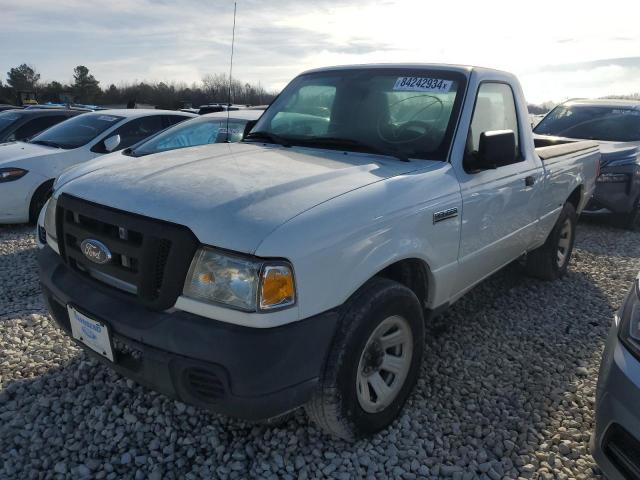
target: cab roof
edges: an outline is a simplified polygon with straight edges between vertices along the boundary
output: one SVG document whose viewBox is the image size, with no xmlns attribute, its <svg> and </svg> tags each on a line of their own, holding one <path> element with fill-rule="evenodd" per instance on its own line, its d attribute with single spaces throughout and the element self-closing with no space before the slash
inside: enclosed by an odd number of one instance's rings
<svg viewBox="0 0 640 480">
<path fill-rule="evenodd" d="M 440 70 L 444 70 L 462 73 L 468 76 L 473 70 L 482 73 L 499 73 L 503 75 L 511 75 L 509 72 L 477 66 L 452 64 L 436 63 L 383 63 L 379 64 L 358 64 L 326 67 L 308 70 L 301 74 L 313 73 L 327 71 L 354 70 L 360 69 L 364 70 L 369 69 L 411 69 Z"/>
</svg>

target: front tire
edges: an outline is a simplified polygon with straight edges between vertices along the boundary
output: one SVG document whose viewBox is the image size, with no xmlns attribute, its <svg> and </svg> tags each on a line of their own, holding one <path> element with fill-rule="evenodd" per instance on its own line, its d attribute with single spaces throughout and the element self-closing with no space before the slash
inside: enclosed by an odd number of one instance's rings
<svg viewBox="0 0 640 480">
<path fill-rule="evenodd" d="M 527 254 L 526 263 L 526 270 L 529 275 L 545 280 L 554 280 L 564 276 L 571 258 L 575 240 L 575 235 L 577 220 L 577 215 L 574 207 L 571 203 L 566 203 L 563 208 L 557 221 L 553 229 L 549 235 L 544 245 L 533 251 Z"/>
<path fill-rule="evenodd" d="M 622 214 L 618 214 L 616 220 L 619 227 L 632 231 L 635 231 L 639 229 L 640 225 L 640 198 L 634 204 L 633 208 L 630 212 Z"/>
<path fill-rule="evenodd" d="M 29 222 L 32 226 L 36 224 L 40 213 L 46 202 L 51 194 L 51 190 L 53 183 L 53 179 L 39 186 L 33 195 L 30 203 L 29 210 Z"/>
<path fill-rule="evenodd" d="M 326 432 L 349 441 L 374 433 L 388 426 L 398 415 L 415 385 L 419 374 L 424 347 L 424 320 L 420 302 L 412 291 L 399 283 L 383 278 L 374 278 L 367 283 L 348 301 L 326 363 L 318 389 L 305 408 L 309 417 Z"/>
</svg>

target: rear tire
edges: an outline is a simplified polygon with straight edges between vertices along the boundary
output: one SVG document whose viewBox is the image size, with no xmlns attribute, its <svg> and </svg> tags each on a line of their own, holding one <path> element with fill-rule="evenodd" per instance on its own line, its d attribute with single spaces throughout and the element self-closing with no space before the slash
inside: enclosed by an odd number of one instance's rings
<svg viewBox="0 0 640 480">
<path fill-rule="evenodd" d="M 420 369 L 424 347 L 424 318 L 419 300 L 410 289 L 394 281 L 382 278 L 375 278 L 366 283 L 347 303 L 316 392 L 305 408 L 309 418 L 328 433 L 349 441 L 378 431 L 389 425 L 398 415 L 416 384 Z"/>
<path fill-rule="evenodd" d="M 36 224 L 40 213 L 46 202 L 50 196 L 53 184 L 53 180 L 46 182 L 39 187 L 38 188 L 33 195 L 30 203 L 29 212 L 29 222 L 32 226 Z"/>
<path fill-rule="evenodd" d="M 565 274 L 569 264 L 574 246 L 577 217 L 574 206 L 566 202 L 555 225 L 548 237 L 544 245 L 533 251 L 527 254 L 526 263 L 526 270 L 529 275 L 545 280 L 554 280 L 560 278 Z"/>
</svg>

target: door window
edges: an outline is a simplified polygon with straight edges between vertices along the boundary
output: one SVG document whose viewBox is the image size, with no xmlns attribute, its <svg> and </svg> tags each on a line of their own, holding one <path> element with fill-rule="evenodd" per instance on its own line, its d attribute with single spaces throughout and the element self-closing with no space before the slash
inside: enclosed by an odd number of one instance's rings
<svg viewBox="0 0 640 480">
<path fill-rule="evenodd" d="M 152 135 L 165 128 L 162 117 L 159 114 L 154 116 L 150 116 L 134 119 L 120 127 L 109 136 L 120 135 L 121 141 L 117 148 L 118 150 L 126 148 Z"/>
<path fill-rule="evenodd" d="M 509 84 L 487 82 L 481 84 L 477 96 L 472 120 L 468 135 L 465 157 L 473 157 L 479 151 L 480 135 L 484 132 L 502 130 L 511 130 L 515 133 L 516 149 L 516 162 L 522 161 L 523 157 L 520 152 L 518 121 L 514 96 Z"/>
</svg>

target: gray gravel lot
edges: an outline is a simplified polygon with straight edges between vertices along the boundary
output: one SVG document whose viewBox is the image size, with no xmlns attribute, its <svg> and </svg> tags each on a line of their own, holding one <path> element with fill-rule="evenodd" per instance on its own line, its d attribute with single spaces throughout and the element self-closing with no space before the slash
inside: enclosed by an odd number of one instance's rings
<svg viewBox="0 0 640 480">
<path fill-rule="evenodd" d="M 611 319 L 640 267 L 640 235 L 591 222 L 580 224 L 576 253 L 566 279 L 548 284 L 522 276 L 518 265 L 512 265 L 472 291 L 441 319 L 445 329 L 430 328 L 422 378 L 398 422 L 373 438 L 350 444 L 324 436 L 300 412 L 281 428 L 267 427 L 216 416 L 174 401 L 136 385 L 91 360 L 49 324 L 36 284 L 35 245 L 30 227 L 0 227 L 0 478 L 407 478 L 499 479 L 504 478 L 580 479 L 597 478 L 587 444 L 593 425 L 594 394 L 600 357 Z"/>
</svg>

